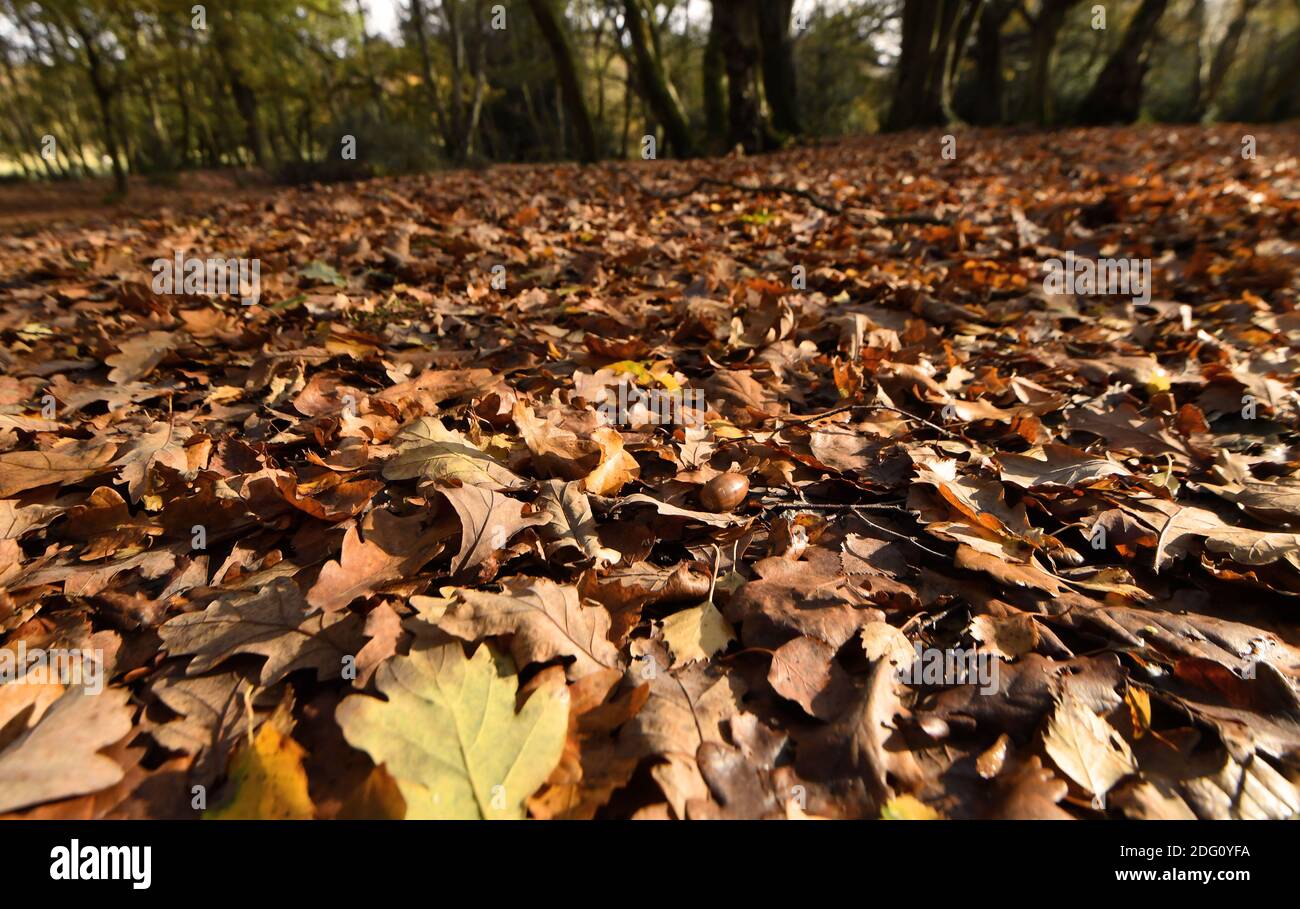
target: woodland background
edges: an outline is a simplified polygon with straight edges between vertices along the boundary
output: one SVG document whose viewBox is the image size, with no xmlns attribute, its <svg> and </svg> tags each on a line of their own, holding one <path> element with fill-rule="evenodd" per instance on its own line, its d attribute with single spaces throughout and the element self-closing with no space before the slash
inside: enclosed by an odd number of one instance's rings
<svg viewBox="0 0 1300 909">
<path fill-rule="evenodd" d="M 63 179 L 110 171 L 120 193 L 133 173 L 165 181 L 189 169 L 258 166 L 288 183 L 395 174 L 466 163 L 639 157 L 644 135 L 656 135 L 659 158 L 770 150 L 801 140 L 955 123 L 1038 127 L 1071 124 L 1280 120 L 1300 114 L 1300 0 L 825 0 L 671 0 L 514 0 L 225 0 L 198 7 L 190 0 L 0 0 L 0 173 L 9 178 Z M 356 160 L 341 160 L 343 136 L 357 138 Z M 45 136 L 54 136 L 56 154 L 40 155 Z"/>
</svg>

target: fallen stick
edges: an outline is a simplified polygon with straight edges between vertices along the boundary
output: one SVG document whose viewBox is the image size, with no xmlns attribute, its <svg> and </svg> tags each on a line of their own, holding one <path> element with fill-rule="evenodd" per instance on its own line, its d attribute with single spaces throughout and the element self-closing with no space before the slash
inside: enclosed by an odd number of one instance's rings
<svg viewBox="0 0 1300 909">
<path fill-rule="evenodd" d="M 950 226 L 952 222 L 948 219 L 923 214 L 893 215 L 866 221 L 859 220 L 841 206 L 807 190 L 780 184 L 762 184 L 753 186 L 711 177 L 701 177 L 687 188 L 665 192 L 659 192 L 646 188 L 634 179 L 633 183 L 642 194 L 661 201 L 675 201 L 693 194 L 708 186 L 714 186 L 752 194 L 774 193 L 802 198 L 818 209 L 836 215 L 847 215 L 861 226 L 909 224 Z"/>
</svg>

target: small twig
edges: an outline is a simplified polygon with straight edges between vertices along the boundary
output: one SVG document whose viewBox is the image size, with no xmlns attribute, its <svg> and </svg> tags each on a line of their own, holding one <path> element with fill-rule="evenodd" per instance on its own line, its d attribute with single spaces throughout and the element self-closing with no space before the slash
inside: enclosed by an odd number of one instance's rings
<svg viewBox="0 0 1300 909">
<path fill-rule="evenodd" d="M 706 186 L 715 186 L 753 194 L 772 193 L 790 195 L 804 199 L 818 209 L 837 215 L 844 213 L 844 208 L 807 190 L 778 184 L 750 186 L 732 181 L 709 177 L 702 177 L 684 189 L 661 193 L 648 189 L 633 181 L 642 193 L 662 201 L 675 201 L 693 194 Z"/>
<path fill-rule="evenodd" d="M 714 553 L 714 559 L 711 576 L 710 585 L 707 601 L 710 605 L 714 603 L 714 596 L 716 585 L 717 575 L 720 559 L 720 551 L 718 546 L 714 543 L 713 547 Z"/>
<path fill-rule="evenodd" d="M 929 617 L 926 613 L 918 613 L 910 618 L 901 626 L 900 630 L 906 634 L 914 623 L 923 631 L 936 625 L 958 607 L 950 607 Z"/>
<path fill-rule="evenodd" d="M 819 420 L 850 411 L 856 408 L 870 406 L 858 404 L 848 404 L 839 406 L 820 414 L 804 418 L 788 418 L 780 416 L 771 416 L 770 419 L 781 422 L 788 426 L 808 425 Z"/>
<path fill-rule="evenodd" d="M 247 733 L 249 748 L 253 748 L 255 721 L 254 710 L 252 700 L 252 686 L 244 689 L 242 694 L 247 720 Z"/>
<path fill-rule="evenodd" d="M 765 509 L 774 510 L 844 511 L 851 512 L 861 509 L 866 510 L 901 512 L 906 512 L 906 509 L 899 505 L 886 503 L 849 504 L 818 504 L 801 501 L 795 502 L 772 502 L 768 500 L 764 500 L 760 503 Z"/>
<path fill-rule="evenodd" d="M 900 215 L 888 216 L 875 220 L 872 224 L 891 225 L 905 224 L 920 225 L 952 226 L 951 220 L 929 215 L 915 214 L 913 215 Z"/>
<path fill-rule="evenodd" d="M 691 195 L 710 185 L 751 194 L 775 193 L 802 198 L 818 209 L 831 214 L 849 216 L 858 226 L 899 225 L 903 224 L 951 226 L 951 220 L 924 214 L 891 215 L 865 221 L 856 218 L 843 207 L 810 191 L 781 184 L 763 184 L 751 186 L 733 181 L 709 177 L 701 177 L 684 189 L 662 192 L 654 191 L 643 186 L 633 178 L 632 182 L 641 193 L 661 201 L 676 201 Z"/>
<path fill-rule="evenodd" d="M 923 551 L 942 559 L 947 560 L 949 557 L 920 543 L 915 539 L 906 535 L 874 523 L 862 514 L 855 512 L 857 517 L 869 526 L 876 530 L 891 536 L 911 543 L 915 546 Z"/>
<path fill-rule="evenodd" d="M 923 424 L 939 432 L 957 440 L 966 441 L 964 437 L 940 425 L 894 406 L 875 402 L 868 404 L 853 404 L 841 405 L 820 414 L 804 418 L 788 418 L 780 416 L 772 416 L 768 419 L 781 422 L 788 426 L 807 425 L 826 418 L 856 409 L 883 409 L 900 415 L 906 418 Z"/>
<path fill-rule="evenodd" d="M 923 424 L 943 434 L 960 441 L 968 441 L 962 436 L 940 425 L 891 405 L 886 405 L 878 402 L 868 406 L 893 412 L 907 418 Z"/>
</svg>

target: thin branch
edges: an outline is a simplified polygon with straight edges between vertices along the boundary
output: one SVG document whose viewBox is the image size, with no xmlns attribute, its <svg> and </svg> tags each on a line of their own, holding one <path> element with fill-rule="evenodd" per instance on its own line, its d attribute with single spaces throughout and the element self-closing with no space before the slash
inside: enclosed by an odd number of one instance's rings
<svg viewBox="0 0 1300 909">
<path fill-rule="evenodd" d="M 874 219 L 862 220 L 855 217 L 843 207 L 810 191 L 782 184 L 763 184 L 753 186 L 711 177 L 702 177 L 686 188 L 665 192 L 658 192 L 644 187 L 632 177 L 632 182 L 640 193 L 660 201 L 677 201 L 710 186 L 729 189 L 748 194 L 782 194 L 804 199 L 816 208 L 831 214 L 850 217 L 858 226 L 898 225 L 905 224 L 951 226 L 951 220 L 923 214 L 892 215 Z"/>
<path fill-rule="evenodd" d="M 927 547 L 919 542 L 914 538 L 874 523 L 862 514 L 855 511 L 857 517 L 869 526 L 878 531 L 901 540 L 906 541 L 923 551 L 946 561 L 950 557 Z"/>
<path fill-rule="evenodd" d="M 940 425 L 891 405 L 887 405 L 877 402 L 867 406 L 892 412 L 925 425 L 943 434 L 960 441 L 969 441 L 962 436 Z"/>
</svg>

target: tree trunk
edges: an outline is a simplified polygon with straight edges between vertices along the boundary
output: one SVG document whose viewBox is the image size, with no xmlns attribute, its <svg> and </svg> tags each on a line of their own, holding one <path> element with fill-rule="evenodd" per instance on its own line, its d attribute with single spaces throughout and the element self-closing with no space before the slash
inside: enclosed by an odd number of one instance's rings
<svg viewBox="0 0 1300 909">
<path fill-rule="evenodd" d="M 1144 79 L 1149 66 L 1148 55 L 1157 26 L 1167 7 L 1169 0 L 1144 0 L 1130 21 L 1117 48 L 1103 68 L 1076 115 L 1079 121 L 1086 124 L 1131 123 L 1137 119 L 1141 109 Z"/>
<path fill-rule="evenodd" d="M 654 115 L 664 126 L 668 142 L 675 154 L 681 157 L 695 157 L 698 151 L 679 101 L 670 87 L 661 62 L 653 52 L 654 39 L 645 9 L 640 0 L 623 0 L 626 25 L 632 45 L 638 77 L 637 81 L 644 99 Z"/>
<path fill-rule="evenodd" d="M 416 40 L 416 44 L 421 65 L 421 74 L 431 109 L 444 143 L 444 152 L 451 156 L 452 142 L 450 138 L 446 114 L 439 96 L 426 34 L 426 20 L 421 0 L 410 0 L 410 24 Z"/>
<path fill-rule="evenodd" d="M 934 30 L 943 0 L 906 0 L 902 14 L 901 52 L 897 67 L 897 77 L 886 125 L 889 130 L 905 129 L 925 122 L 925 116 L 922 110 L 925 96 L 926 73 L 929 62 Z"/>
<path fill-rule="evenodd" d="M 447 41 L 450 54 L 450 92 L 448 104 L 450 138 L 449 145 L 453 160 L 459 162 L 465 159 L 468 139 L 466 130 L 467 118 L 463 82 L 465 66 L 465 48 L 464 35 L 459 16 L 459 0 L 442 0 L 441 7 L 447 27 Z"/>
<path fill-rule="evenodd" d="M 599 156 L 594 129 L 583 94 L 571 45 L 557 17 L 548 0 L 528 0 L 529 6 L 552 53 L 564 105 L 573 127 L 581 160 L 588 163 L 597 160 Z"/>
<path fill-rule="evenodd" d="M 716 11 L 711 14 L 711 21 L 702 61 L 702 87 L 709 152 L 720 153 L 725 151 L 727 109 L 725 81 L 726 63 L 722 48 L 722 31 Z"/>
<path fill-rule="evenodd" d="M 1254 109 L 1255 117 L 1266 120 L 1286 116 L 1291 105 L 1287 100 L 1295 98 L 1296 86 L 1300 81 L 1300 53 L 1293 53 L 1283 58 L 1284 62 L 1271 82 L 1263 83 L 1266 87 L 1258 94 L 1261 100 Z M 1283 48 L 1300 46 L 1300 31 L 1296 31 L 1280 43 Z M 1276 60 L 1279 56 L 1275 52 L 1279 43 L 1274 34 L 1271 40 L 1269 57 Z"/>
<path fill-rule="evenodd" d="M 1052 61 L 1058 37 L 1070 9 L 1079 0 L 1044 0 L 1043 5 L 1036 19 L 1031 22 L 1032 32 L 1031 60 L 1027 78 L 1029 88 L 1024 119 L 1042 126 L 1050 125 L 1054 118 L 1053 99 L 1051 88 Z"/>
<path fill-rule="evenodd" d="M 976 34 L 975 59 L 979 92 L 975 102 L 973 121 L 980 125 L 997 125 L 1004 121 L 1003 99 L 1004 91 L 1002 67 L 1002 30 L 1013 9 L 1012 4 L 1006 0 L 988 0 L 981 11 Z"/>
<path fill-rule="evenodd" d="M 949 49 L 949 60 L 945 71 L 949 84 L 945 89 L 945 102 L 950 102 L 951 86 L 956 84 L 959 69 L 964 56 L 964 52 L 986 0 L 970 0 L 962 6 L 956 23 L 954 37 Z"/>
<path fill-rule="evenodd" d="M 968 32 L 972 6 L 977 6 L 982 0 L 904 0 L 901 53 L 898 65 L 898 76 L 887 122 L 888 129 L 896 130 L 925 126 L 943 126 L 953 119 L 951 108 L 951 75 L 958 48 L 959 24 L 964 23 Z"/>
<path fill-rule="evenodd" d="M 1207 0 L 1191 0 L 1191 7 L 1187 15 L 1187 20 L 1195 37 L 1192 43 L 1191 78 L 1187 93 L 1190 98 L 1186 122 L 1199 122 L 1204 116 L 1200 108 L 1201 102 L 1205 95 L 1205 78 L 1206 12 L 1205 5 Z"/>
<path fill-rule="evenodd" d="M 110 158 L 115 192 L 119 195 L 125 195 L 128 190 L 127 174 L 122 162 L 122 150 L 113 109 L 117 86 L 109 82 L 96 46 L 90 35 L 79 25 L 73 25 L 82 42 L 87 61 L 88 72 L 100 114 L 106 150 Z"/>
<path fill-rule="evenodd" d="M 764 87 L 772 118 L 772 125 L 780 132 L 787 135 L 799 135 L 802 131 L 797 100 L 794 42 L 790 30 L 794 0 L 758 0 L 756 5 Z"/>
<path fill-rule="evenodd" d="M 466 155 L 473 158 L 477 151 L 477 139 L 480 129 L 483 107 L 486 91 L 487 71 L 486 44 L 484 40 L 481 22 L 481 0 L 476 0 L 475 14 L 476 20 L 475 64 L 474 85 L 472 93 L 468 123 L 466 129 Z"/>
<path fill-rule="evenodd" d="M 926 110 L 937 112 L 937 125 L 946 125 L 956 119 L 952 109 L 952 86 L 957 67 L 982 0 L 946 0 L 942 10 L 928 74 L 926 101 Z"/>
<path fill-rule="evenodd" d="M 1216 46 L 1206 77 L 1201 81 L 1199 95 L 1196 101 L 1196 120 L 1203 120 L 1210 116 L 1215 100 L 1236 57 L 1238 47 L 1251 13 L 1258 4 L 1258 0 L 1237 0 L 1237 5 L 1232 19 L 1221 40 Z"/>
<path fill-rule="evenodd" d="M 236 13 L 232 8 L 220 10 L 213 20 L 213 42 L 229 85 L 232 97 L 245 127 L 245 143 L 258 167 L 266 167 L 267 159 L 263 136 L 258 116 L 258 103 L 256 93 L 245 80 L 242 68 L 237 61 L 237 55 L 230 30 L 231 17 Z"/>
<path fill-rule="evenodd" d="M 368 32 L 365 7 L 361 0 L 355 0 L 356 13 L 361 34 L 361 57 L 362 67 L 371 96 L 377 112 L 382 119 L 386 119 L 387 115 L 383 91 L 375 72 L 372 51 L 373 38 Z"/>
<path fill-rule="evenodd" d="M 771 2 L 763 0 L 713 0 L 713 14 L 719 33 L 719 41 L 727 79 L 728 119 L 728 144 L 739 145 L 749 152 L 761 151 L 778 145 L 775 136 L 771 135 L 764 118 L 755 70 L 759 62 L 759 33 L 757 2 Z"/>
<path fill-rule="evenodd" d="M 631 124 L 634 93 L 632 70 L 628 69 L 625 74 L 624 85 L 624 101 L 619 158 L 624 159 L 628 158 L 630 129 Z"/>
</svg>

